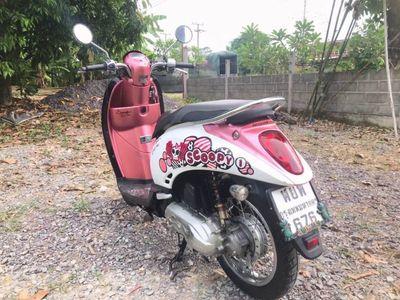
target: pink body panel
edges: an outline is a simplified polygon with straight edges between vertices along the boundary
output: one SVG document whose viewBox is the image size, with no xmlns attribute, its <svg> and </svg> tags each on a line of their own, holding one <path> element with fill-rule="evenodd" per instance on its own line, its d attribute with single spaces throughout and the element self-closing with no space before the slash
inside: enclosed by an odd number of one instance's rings
<svg viewBox="0 0 400 300">
<path fill-rule="evenodd" d="M 281 131 L 277 125 L 271 120 L 263 120 L 250 123 L 243 126 L 236 126 L 228 124 L 212 124 L 204 125 L 204 130 L 213 135 L 221 138 L 229 142 L 239 146 L 246 151 L 251 154 L 262 159 L 266 160 L 276 166 L 276 168 L 284 170 L 263 148 L 259 141 L 259 134 L 263 132 L 268 130 L 272 130 Z M 235 130 L 239 135 L 238 139 L 233 138 Z"/>
<path fill-rule="evenodd" d="M 125 78 L 116 84 L 111 94 L 109 103 L 108 118 L 109 133 L 115 156 L 121 172 L 122 176 L 129 179 L 151 180 L 150 161 L 151 153 L 155 140 L 151 138 L 157 121 L 160 116 L 160 107 L 159 103 L 149 104 L 149 92 L 151 80 L 146 85 L 134 86 L 134 80 Z"/>
</svg>

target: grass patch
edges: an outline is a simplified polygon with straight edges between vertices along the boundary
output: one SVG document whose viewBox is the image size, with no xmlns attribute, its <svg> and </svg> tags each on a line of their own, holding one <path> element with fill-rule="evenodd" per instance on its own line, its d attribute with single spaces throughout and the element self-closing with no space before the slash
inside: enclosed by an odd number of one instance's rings
<svg viewBox="0 0 400 300">
<path fill-rule="evenodd" d="M 360 230 L 368 231 L 369 232 L 373 232 L 375 231 L 373 226 L 370 222 L 366 222 L 360 221 L 362 222 L 356 223 L 356 224 Z"/>
<path fill-rule="evenodd" d="M 0 122 L 0 132 L 2 132 L 2 134 L 0 134 L 0 143 L 4 143 L 8 142 L 12 139 L 10 135 L 3 134 L 9 125 L 6 124 L 2 122 Z"/>
<path fill-rule="evenodd" d="M 201 100 L 197 98 L 192 96 L 188 96 L 187 98 L 183 98 L 182 93 L 169 93 L 167 94 L 166 94 L 168 98 L 176 102 L 182 103 L 183 105 L 186 104 L 201 102 Z"/>
<path fill-rule="evenodd" d="M 341 247 L 340 246 L 337 250 L 338 253 L 343 256 L 347 258 L 351 258 L 352 256 L 352 252 L 347 248 Z"/>
<path fill-rule="evenodd" d="M 74 209 L 79 212 L 88 212 L 90 209 L 90 202 L 82 198 L 81 197 L 74 205 Z"/>
<path fill-rule="evenodd" d="M 182 93 L 166 93 L 167 98 L 168 98 L 174 101 L 182 102 L 183 100 L 183 98 Z"/>
<path fill-rule="evenodd" d="M 184 103 L 188 104 L 192 103 L 196 103 L 201 102 L 201 100 L 195 97 L 189 96 L 187 98 L 183 99 Z"/>
<path fill-rule="evenodd" d="M 37 206 L 35 202 L 33 202 L 25 205 L 21 205 L 11 209 L 1 212 L 0 213 L 0 233 L 13 232 L 19 232 L 22 228 L 22 221 L 23 217 L 29 213 L 34 209 L 38 207 Z"/>
<path fill-rule="evenodd" d="M 72 273 L 70 274 L 66 274 L 54 282 L 50 283 L 48 287 L 50 291 L 56 291 L 60 293 L 64 293 L 68 292 L 68 288 L 69 288 L 71 283 L 77 279 L 77 275 Z"/>
<path fill-rule="evenodd" d="M 61 142 L 61 146 L 67 148 L 69 145 L 70 140 L 68 136 L 64 133 L 63 129 L 59 127 L 58 126 L 55 130 L 55 134 L 57 139 Z"/>
</svg>

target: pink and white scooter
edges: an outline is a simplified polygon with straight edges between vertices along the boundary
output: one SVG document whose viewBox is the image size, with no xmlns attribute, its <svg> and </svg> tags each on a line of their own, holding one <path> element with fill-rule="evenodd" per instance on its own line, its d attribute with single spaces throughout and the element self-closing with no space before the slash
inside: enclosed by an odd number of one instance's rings
<svg viewBox="0 0 400 300">
<path fill-rule="evenodd" d="M 150 214 L 167 218 L 172 227 L 182 238 L 179 251 L 172 261 L 181 260 L 186 245 L 204 256 L 215 257 L 232 281 L 251 296 L 259 298 L 270 299 L 282 296 L 292 287 L 296 279 L 298 267 L 298 253 L 308 259 L 314 259 L 322 253 L 318 229 L 329 217 L 327 210 L 316 194 L 311 183 L 313 175 L 309 166 L 274 122 L 275 111 L 285 100 L 280 97 L 257 100 L 218 100 L 187 105 L 174 111 L 165 112 L 161 88 L 156 78 L 151 75 L 153 70 L 171 72 L 194 66 L 189 64 L 177 63 L 172 59 L 152 62 L 140 51 L 130 51 L 123 58 L 123 63 L 118 63 L 108 58 L 104 64 L 83 67 L 81 71 L 113 71 L 119 76 L 111 81 L 105 93 L 102 110 L 102 126 L 105 143 L 121 195 L 128 204 L 140 206 Z M 74 26 L 74 35 L 80 42 L 93 44 L 91 31 L 81 23 Z M 177 41 L 188 42 L 193 34 L 187 26 L 179 26 L 176 32 Z"/>
</svg>

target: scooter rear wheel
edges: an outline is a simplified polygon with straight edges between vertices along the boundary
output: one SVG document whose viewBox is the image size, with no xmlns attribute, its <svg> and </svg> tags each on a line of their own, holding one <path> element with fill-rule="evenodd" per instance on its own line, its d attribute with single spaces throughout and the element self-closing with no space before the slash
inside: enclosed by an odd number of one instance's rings
<svg viewBox="0 0 400 300">
<path fill-rule="evenodd" d="M 239 257 L 223 255 L 217 258 L 218 262 L 232 281 L 241 289 L 251 296 L 260 299 L 277 299 L 287 293 L 294 284 L 296 280 L 298 271 L 298 259 L 297 252 L 291 243 L 285 241 L 284 237 L 279 227 L 275 221 L 276 217 L 260 199 L 254 199 L 240 203 L 239 202 L 236 216 L 231 216 L 235 221 L 240 222 L 242 226 L 247 224 L 248 230 L 252 236 L 250 244 L 249 250 L 244 257 Z"/>
</svg>

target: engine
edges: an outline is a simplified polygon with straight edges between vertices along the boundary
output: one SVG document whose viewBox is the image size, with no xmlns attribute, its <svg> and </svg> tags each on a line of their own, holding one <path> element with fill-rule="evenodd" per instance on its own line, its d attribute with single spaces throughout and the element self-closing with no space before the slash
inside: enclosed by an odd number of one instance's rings
<svg viewBox="0 0 400 300">
<path fill-rule="evenodd" d="M 172 202 L 165 210 L 165 216 L 175 230 L 184 236 L 189 246 L 203 255 L 208 256 L 218 256 L 224 254 L 228 254 L 238 256 L 243 256 L 246 251 L 251 244 L 251 234 L 242 226 L 240 222 L 231 223 L 226 229 L 222 228 L 216 215 L 212 215 L 207 217 L 195 211 L 183 203 Z"/>
</svg>

